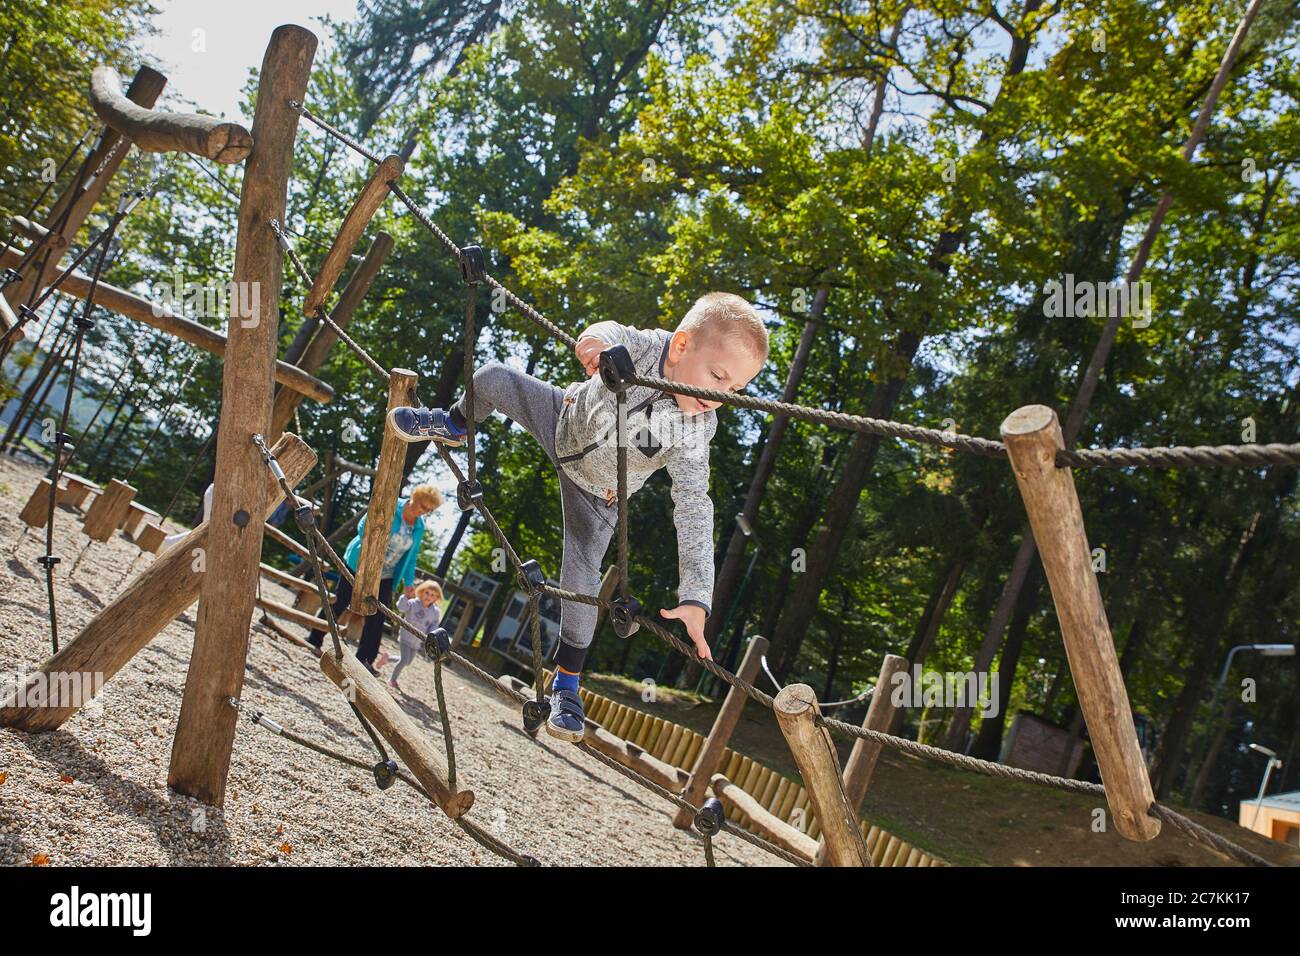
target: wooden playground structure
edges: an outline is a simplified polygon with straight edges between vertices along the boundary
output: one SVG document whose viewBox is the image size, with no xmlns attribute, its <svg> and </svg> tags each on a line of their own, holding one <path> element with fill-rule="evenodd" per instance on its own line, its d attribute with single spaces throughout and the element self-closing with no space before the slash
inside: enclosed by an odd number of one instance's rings
<svg viewBox="0 0 1300 956">
<path fill-rule="evenodd" d="M 319 555 L 265 522 L 317 463 L 317 453 L 286 428 L 303 397 L 329 402 L 333 391 L 314 376 L 336 339 L 354 345 L 343 329 L 393 244 L 385 235 L 375 241 L 332 312 L 325 309 L 350 255 L 404 169 L 398 156 L 379 157 L 309 288 L 302 311 L 318 334 L 292 365 L 276 357 L 280 296 L 262 295 L 257 313 L 233 315 L 224 336 L 128 293 L 74 272 L 62 288 L 222 357 L 223 383 L 211 516 L 158 556 L 30 679 L 53 673 L 97 673 L 105 683 L 197 598 L 195 637 L 166 780 L 175 791 L 219 807 L 224 800 L 255 607 L 305 626 L 326 629 L 323 582 L 312 583 L 262 563 L 263 537 L 271 536 L 308 563 Z M 1047 779 L 890 736 L 894 707 L 878 693 L 859 729 L 825 718 L 812 687 L 792 684 L 770 699 L 752 687 L 764 641 L 756 637 L 736 675 L 706 661 L 732 687 L 689 775 L 664 765 L 590 721 L 584 745 L 678 805 L 673 824 L 712 834 L 733 831 L 717 811 L 740 809 L 784 859 L 819 865 L 873 865 L 857 815 L 884 745 L 995 775 Z M 295 137 L 318 40 L 302 26 L 284 25 L 274 31 L 262 62 L 252 129 L 215 118 L 153 109 L 166 78 L 143 68 L 123 94 L 110 70 L 97 68 L 90 82 L 90 103 L 106 126 L 91 166 L 103 166 L 90 188 L 65 192 L 45 225 L 16 220 L 13 229 L 50 254 L 11 287 L 1 320 L 16 339 L 29 316 L 24 305 L 49 284 L 52 272 L 132 144 L 148 152 L 189 152 L 220 163 L 245 163 L 232 282 L 279 291 L 287 247 L 276 224 L 284 220 Z M 1031 404 L 1007 416 L 1001 434 L 1052 589 L 1068 660 L 1105 785 L 1104 797 L 1117 830 L 1130 841 L 1152 841 L 1173 811 L 1157 812 L 1091 558 L 1071 468 L 1057 461 L 1065 445 L 1055 411 Z M 429 798 L 453 821 L 472 810 L 475 792 L 377 679 L 354 657 L 325 647 L 319 668 L 394 751 Z M 818 842 L 760 806 L 721 774 L 719 763 L 747 696 L 768 702 L 793 755 L 822 835 Z M 43 527 L 51 497 L 84 513 L 85 534 L 103 542 L 120 527 L 146 552 L 158 553 L 164 533 L 129 484 L 114 479 L 104 488 L 71 474 L 40 481 L 21 517 L 29 527 Z M 402 481 L 406 446 L 386 428 L 373 482 L 350 610 L 363 615 L 381 612 L 377 599 L 383 554 Z M 75 714 L 76 706 L 0 706 L 0 725 L 28 732 L 53 731 Z M 388 381 L 388 408 L 413 403 L 418 376 L 409 370 L 375 368 Z M 463 632 L 446 659 L 477 673 L 527 708 L 528 688 L 493 678 L 458 653 Z M 259 598 L 258 581 L 265 576 L 302 594 L 297 608 Z M 462 511 L 476 506 L 489 518 L 473 479 L 472 432 L 470 480 L 461 479 Z M 847 765 L 841 766 L 831 730 L 856 737 Z M 887 656 L 876 687 L 883 688 L 905 661 Z M 638 617 L 644 626 L 685 654 L 687 646 Z M 472 310 L 475 286 L 488 278 L 466 270 Z M 512 550 L 522 587 L 544 590 L 528 579 Z M 1103 793 L 1077 781 L 1062 781 L 1076 792 Z M 0 266 L 16 266 L 24 256 L 12 250 Z M 324 483 L 339 473 L 329 462 Z M 326 545 L 326 559 L 344 572 Z"/>
</svg>

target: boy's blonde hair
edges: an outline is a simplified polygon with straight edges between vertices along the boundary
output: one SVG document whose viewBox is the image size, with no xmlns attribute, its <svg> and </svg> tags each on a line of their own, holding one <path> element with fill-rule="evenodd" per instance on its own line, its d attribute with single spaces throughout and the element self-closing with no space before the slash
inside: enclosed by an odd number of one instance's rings
<svg viewBox="0 0 1300 956">
<path fill-rule="evenodd" d="M 765 362 L 768 356 L 769 342 L 768 331 L 752 305 L 739 295 L 723 292 L 710 292 L 700 297 L 693 305 L 679 325 L 677 331 L 699 333 L 715 342 L 738 342 Z"/>
<path fill-rule="evenodd" d="M 427 507 L 430 511 L 435 510 L 441 505 L 443 500 L 441 492 L 437 487 L 427 484 L 422 484 L 414 487 L 410 494 L 410 499 L 418 504 Z"/>
<path fill-rule="evenodd" d="M 425 593 L 431 591 L 435 593 L 436 601 L 441 602 L 444 597 L 443 591 L 441 587 L 437 582 L 430 579 L 426 579 L 417 583 L 414 588 L 415 593 L 417 598 L 422 598 Z"/>
</svg>

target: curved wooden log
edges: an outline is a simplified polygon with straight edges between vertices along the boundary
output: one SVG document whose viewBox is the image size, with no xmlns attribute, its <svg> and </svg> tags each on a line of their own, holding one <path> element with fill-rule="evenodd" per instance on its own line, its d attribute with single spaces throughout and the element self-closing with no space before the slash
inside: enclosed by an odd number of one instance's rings
<svg viewBox="0 0 1300 956">
<path fill-rule="evenodd" d="M 118 77 L 110 67 L 100 65 L 92 72 L 89 95 L 91 106 L 104 123 L 128 138 L 142 150 L 152 152 L 187 152 L 218 162 L 228 164 L 242 162 L 251 152 L 253 140 L 249 131 L 241 125 L 215 117 L 189 113 L 175 113 L 143 108 L 133 103 L 123 94 Z"/>
<path fill-rule="evenodd" d="M 153 302 L 109 284 L 100 279 L 95 291 L 95 303 L 109 310 L 173 336 L 224 359 L 227 345 L 227 336 L 175 313 L 160 302 Z M 274 373 L 275 381 L 320 403 L 329 403 L 335 395 L 332 387 L 298 368 L 282 361 L 276 361 Z M 91 278 L 82 272 L 74 272 L 59 286 L 63 292 L 84 299 L 90 290 Z M 15 266 L 22 260 L 23 250 L 7 249 L 0 258 L 0 266 Z M 29 235 L 44 229 L 36 226 Z M 17 224 L 23 217 L 13 217 Z"/>
</svg>

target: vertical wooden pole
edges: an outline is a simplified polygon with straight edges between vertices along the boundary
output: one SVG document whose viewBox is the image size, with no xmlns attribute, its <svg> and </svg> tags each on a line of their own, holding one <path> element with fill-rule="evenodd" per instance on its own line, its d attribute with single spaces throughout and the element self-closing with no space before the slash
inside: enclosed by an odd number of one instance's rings
<svg viewBox="0 0 1300 956">
<path fill-rule="evenodd" d="M 269 220 L 283 220 L 299 115 L 288 106 L 289 99 L 303 100 L 318 40 L 310 31 L 292 24 L 275 29 L 263 59 L 252 132 L 254 143 L 244 172 L 233 280 L 238 290 L 257 290 L 255 315 L 231 315 L 225 359 L 207 564 L 201 588 L 195 641 L 172 753 L 168 782 L 175 790 L 218 806 L 222 806 L 237 716 L 227 699 L 240 696 L 259 570 L 268 470 L 251 436 L 270 431 L 283 257 Z M 240 293 L 231 299 L 252 306 L 252 294 Z"/>
<path fill-rule="evenodd" d="M 806 684 L 794 684 L 784 688 L 775 698 L 774 711 L 800 772 L 813 810 L 820 825 L 831 866 L 871 866 L 871 860 L 854 811 L 850 806 L 842 785 L 839 761 L 830 732 L 814 723 L 819 711 L 815 691 Z"/>
<path fill-rule="evenodd" d="M 895 674 L 906 671 L 908 667 L 907 657 L 887 653 L 882 664 L 868 710 L 862 722 L 864 728 L 888 733 L 897 710 L 892 701 Z M 882 749 L 881 744 L 858 738 L 854 743 L 844 770 L 843 783 L 849 805 L 856 819 L 868 788 Z M 821 844 L 815 859 L 816 865 L 828 865 L 827 844 Z"/>
<path fill-rule="evenodd" d="M 1133 724 L 1132 713 L 1097 582 L 1071 469 L 1056 467 L 1055 455 L 1065 445 L 1056 412 L 1043 405 L 1029 405 L 1016 410 L 1002 423 L 1001 430 L 1053 596 L 1070 667 L 1117 830 L 1131 841 L 1149 841 L 1160 833 L 1160 822 L 1147 814 L 1155 798 Z"/>
<path fill-rule="evenodd" d="M 385 415 L 383 440 L 365 520 L 365 525 L 349 610 L 357 614 L 368 615 L 378 610 L 377 598 L 385 551 L 389 540 L 398 494 L 401 488 L 407 444 L 395 435 Z M 387 409 L 416 403 L 415 395 L 418 378 L 415 372 L 396 368 L 391 371 Z"/>
<path fill-rule="evenodd" d="M 5 290 L 4 295 L 13 307 L 25 304 L 57 275 L 55 268 L 69 243 L 75 239 L 80 228 L 124 159 L 130 147 L 113 128 L 105 126 L 99 143 L 88 159 L 87 180 L 105 158 L 111 156 L 99 176 L 84 190 L 69 187 L 57 199 L 46 221 L 47 228 L 57 230 L 24 273 L 24 277 Z M 168 80 L 164 75 L 148 67 L 140 67 L 125 94 L 129 100 L 146 109 L 153 108 Z M 45 249 L 53 251 L 48 264 L 42 269 Z M 66 210 L 68 214 L 63 226 L 58 226 Z"/>
<path fill-rule="evenodd" d="M 164 552 L 141 573 L 71 641 L 39 668 L 43 675 L 81 675 L 95 679 L 100 686 L 107 682 L 169 623 L 199 597 L 203 566 L 198 560 L 201 554 L 210 554 L 208 522 L 201 523 L 187 537 Z M 57 729 L 85 702 L 65 707 L 0 707 L 0 725 L 33 732 Z M 274 450 L 291 486 L 302 480 L 315 464 L 315 453 L 294 435 L 285 435 Z M 280 499 L 280 490 L 268 471 L 261 479 L 266 499 L 265 515 L 272 513 Z M 164 536 L 162 530 L 150 524 L 143 530 L 153 535 L 152 545 L 141 543 L 146 550 L 156 550 Z"/>
<path fill-rule="evenodd" d="M 702 746 L 682 797 L 697 808 L 703 805 L 706 792 L 742 713 L 748 695 L 735 687 L 730 687 L 722 705 Z M 761 659 L 769 647 L 769 640 L 760 636 L 753 636 L 750 641 L 737 674 L 744 681 L 752 683 L 759 670 Z M 687 829 L 693 824 L 694 815 L 681 807 L 674 816 L 673 825 L 679 829 Z"/>
</svg>

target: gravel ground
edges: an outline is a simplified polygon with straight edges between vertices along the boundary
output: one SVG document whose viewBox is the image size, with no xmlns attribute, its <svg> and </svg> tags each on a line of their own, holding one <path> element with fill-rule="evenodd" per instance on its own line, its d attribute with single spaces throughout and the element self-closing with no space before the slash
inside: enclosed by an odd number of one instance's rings
<svg viewBox="0 0 1300 956">
<path fill-rule="evenodd" d="M 508 865 L 465 834 L 402 782 L 379 792 L 370 775 L 297 746 L 241 718 L 234 746 L 225 807 L 220 811 L 166 789 L 167 768 L 194 634 L 195 606 L 189 608 L 107 684 L 99 699 L 54 732 L 33 735 L 0 728 L 0 864 L 17 865 Z M 520 729 L 520 712 L 477 682 L 448 670 L 444 674 L 461 784 L 477 793 L 471 818 L 510 845 L 548 865 L 699 866 L 705 862 L 701 837 L 671 827 L 672 806 L 569 745 L 542 734 L 533 742 Z M 377 757 L 337 688 L 324 677 L 309 652 L 254 626 L 242 699 L 292 731 L 368 762 Z M 37 667 L 50 653 L 50 631 L 43 569 L 35 562 L 44 550 L 44 533 L 23 535 L 18 513 L 43 473 L 39 468 L 0 457 L 0 684 Z M 60 640 L 65 643 L 118 592 L 125 573 L 138 573 L 151 559 L 120 534 L 87 549 L 73 575 L 68 572 L 87 541 L 76 515 L 60 508 L 55 521 L 56 585 Z M 404 671 L 397 700 L 442 745 L 431 664 L 421 657 Z M 717 865 L 788 865 L 725 834 L 715 842 Z M 290 592 L 263 582 L 265 596 L 292 604 Z M 305 636 L 304 628 L 281 622 L 292 633 Z M 386 637 L 384 647 L 396 656 L 396 644 Z"/>
</svg>

